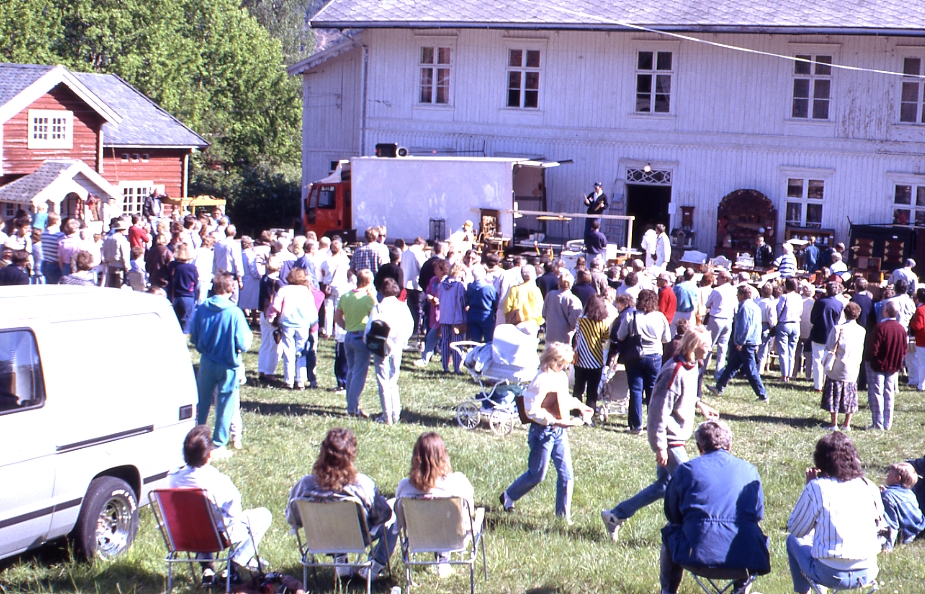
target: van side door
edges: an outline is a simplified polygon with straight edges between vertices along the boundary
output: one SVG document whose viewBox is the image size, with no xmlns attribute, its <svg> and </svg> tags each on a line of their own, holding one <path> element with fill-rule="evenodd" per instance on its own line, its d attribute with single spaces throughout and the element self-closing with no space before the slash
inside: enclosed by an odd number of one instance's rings
<svg viewBox="0 0 925 594">
<path fill-rule="evenodd" d="M 57 429 L 53 413 L 46 405 L 44 374 L 35 335 L 28 329 L 0 329 L 0 559 L 40 544 L 46 539 L 55 507 L 52 503 L 55 474 L 55 436 Z"/>
</svg>

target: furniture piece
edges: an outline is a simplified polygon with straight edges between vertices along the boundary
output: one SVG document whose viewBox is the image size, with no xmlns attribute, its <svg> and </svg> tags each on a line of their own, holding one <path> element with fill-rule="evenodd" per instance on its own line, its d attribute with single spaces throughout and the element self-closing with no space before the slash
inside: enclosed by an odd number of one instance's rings
<svg viewBox="0 0 925 594">
<path fill-rule="evenodd" d="M 672 248 L 684 249 L 685 248 L 689 249 L 693 247 L 696 236 L 693 226 L 693 215 L 695 208 L 694 206 L 681 206 L 680 209 L 682 214 L 680 227 L 671 230 L 670 236 Z"/>
<path fill-rule="evenodd" d="M 172 592 L 173 580 L 173 564 L 178 563 L 194 564 L 209 561 L 198 557 L 197 554 L 215 554 L 211 561 L 226 564 L 226 576 L 225 593 L 231 592 L 231 560 L 235 550 L 231 545 L 222 520 L 212 511 L 218 508 L 205 489 L 184 488 L 155 490 L 150 492 L 149 499 L 157 524 L 164 539 L 168 552 L 165 560 L 168 566 L 168 592 Z"/>
<path fill-rule="evenodd" d="M 723 569 L 716 569 L 697 567 L 685 567 L 684 568 L 702 589 L 707 594 L 725 594 L 728 590 L 729 594 L 744 594 L 757 576 L 747 570 Z M 737 588 L 735 582 L 740 580 L 744 581 Z"/>
<path fill-rule="evenodd" d="M 298 498 L 290 502 L 300 519 L 303 528 L 296 533 L 303 569 L 303 584 L 307 584 L 308 567 L 312 568 L 317 586 L 317 567 L 350 568 L 367 568 L 366 591 L 370 594 L 372 579 L 372 539 L 365 519 L 366 515 L 359 502 L 349 500 Z M 329 562 L 316 560 L 316 556 L 330 555 L 333 559 Z M 349 562 L 349 555 L 356 555 L 355 561 Z M 386 561 L 390 577 L 391 575 L 390 561 Z M 346 561 L 337 561 L 342 554 L 346 557 Z M 304 544 L 300 535 L 304 535 Z"/>
<path fill-rule="evenodd" d="M 411 571 L 413 567 L 447 563 L 451 565 L 468 565 L 470 576 L 470 593 L 474 594 L 475 573 L 474 569 L 478 547 L 481 546 L 482 560 L 485 580 L 487 581 L 487 564 L 483 534 L 484 508 L 477 508 L 473 513 L 466 501 L 458 497 L 444 498 L 402 498 L 396 503 L 403 560 L 406 568 L 406 593 L 410 593 L 412 584 Z M 447 555 L 447 560 L 435 560 L 435 555 Z"/>
<path fill-rule="evenodd" d="M 738 253 L 743 252 L 754 253 L 757 236 L 763 236 L 768 244 L 773 246 L 776 241 L 775 234 L 777 213 L 770 199 L 757 190 L 739 189 L 728 194 L 720 201 L 717 211 L 718 218 L 715 255 L 724 255 L 734 262 Z"/>
<path fill-rule="evenodd" d="M 903 266 L 906 259 L 912 257 L 919 261 L 925 242 L 917 240 L 917 230 L 910 227 L 891 225 L 857 225 L 851 224 L 850 231 L 847 262 L 850 268 L 860 268 L 871 270 L 871 264 L 879 262 L 879 270 L 884 271 L 887 275 L 894 270 Z"/>
</svg>

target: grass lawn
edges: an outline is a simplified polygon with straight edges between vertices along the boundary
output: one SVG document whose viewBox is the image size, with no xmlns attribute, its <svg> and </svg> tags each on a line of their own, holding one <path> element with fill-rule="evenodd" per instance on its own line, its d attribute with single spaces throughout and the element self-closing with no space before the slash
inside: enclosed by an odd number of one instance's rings
<svg viewBox="0 0 925 594">
<path fill-rule="evenodd" d="M 655 477 L 654 457 L 644 437 L 625 433 L 625 417 L 613 417 L 605 427 L 572 429 L 570 437 L 576 479 L 572 510 L 574 525 L 568 527 L 554 518 L 554 471 L 509 514 L 499 509 L 498 494 L 524 470 L 527 456 L 526 430 L 518 426 L 508 437 L 497 437 L 484 426 L 470 432 L 456 425 L 453 407 L 478 391 L 468 377 L 444 375 L 435 361 L 426 371 L 411 367 L 412 355 L 406 354 L 402 368 L 403 423 L 393 427 L 346 418 L 343 398 L 322 388 L 332 386 L 333 341 L 321 341 L 318 366 L 321 389 L 301 392 L 247 385 L 241 393 L 245 427 L 245 450 L 214 464 L 231 477 L 243 494 L 245 507 L 267 506 L 275 516 L 259 550 L 275 570 L 301 577 L 295 538 L 290 535 L 283 513 L 290 487 L 311 469 L 321 439 L 331 426 L 352 428 L 359 440 L 358 470 L 371 476 L 385 494 L 391 495 L 408 470 L 413 443 L 422 431 L 437 430 L 446 441 L 455 470 L 464 471 L 475 487 L 476 503 L 487 508 L 488 583 L 477 580 L 478 593 L 658 592 L 658 550 L 664 517 L 660 504 L 643 509 L 623 527 L 619 544 L 609 541 L 598 512 L 635 493 Z M 722 398 L 710 397 L 705 401 L 717 407 L 734 432 L 733 453 L 756 465 L 764 483 L 767 513 L 762 526 L 771 541 L 772 573 L 759 579 L 752 591 L 766 593 L 792 592 L 784 545 L 787 519 L 804 483 L 803 475 L 827 414 L 819 410 L 819 398 L 805 380 L 784 386 L 768 376 L 770 403 L 758 403 L 745 382 L 732 382 Z M 164 548 L 149 509 L 143 507 L 139 532 L 133 550 L 115 562 L 87 564 L 72 562 L 63 544 L 0 563 L 0 592 L 161 592 L 165 586 Z M 922 395 L 904 388 L 898 399 L 892 432 L 867 432 L 860 429 L 871 423 L 864 396 L 851 435 L 858 447 L 869 478 L 882 483 L 888 464 L 921 455 L 925 407 Z M 925 592 L 924 543 L 917 542 L 880 557 L 881 593 Z M 433 572 L 417 570 L 417 592 L 468 592 L 468 572 L 462 571 L 448 580 L 438 580 Z M 392 561 L 395 578 L 377 581 L 373 590 L 383 592 L 403 583 L 398 550 Z M 361 404 L 368 413 L 379 413 L 378 394 L 371 374 Z M 312 592 L 334 590 L 331 571 L 320 571 L 318 589 L 307 583 Z M 201 591 L 181 568 L 178 592 Z M 246 358 L 249 381 L 256 366 L 256 344 Z M 699 592 L 690 577 L 685 577 L 680 592 Z M 355 579 L 346 590 L 361 592 L 366 586 Z M 696 448 L 690 443 L 688 453 L 694 456 Z"/>
</svg>

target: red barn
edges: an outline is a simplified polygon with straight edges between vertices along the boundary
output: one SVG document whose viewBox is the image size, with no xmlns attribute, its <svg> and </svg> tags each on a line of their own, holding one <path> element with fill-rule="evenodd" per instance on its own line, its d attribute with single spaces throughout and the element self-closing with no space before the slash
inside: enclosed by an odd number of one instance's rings
<svg viewBox="0 0 925 594">
<path fill-rule="evenodd" d="M 44 203 L 50 211 L 100 222 L 122 213 L 140 213 L 143 199 L 156 188 L 172 197 L 185 196 L 187 192 L 190 153 L 208 147 L 206 141 L 118 76 L 71 72 L 62 66 L 0 64 L 0 219 L 8 218 L 21 208 L 32 212 Z"/>
</svg>

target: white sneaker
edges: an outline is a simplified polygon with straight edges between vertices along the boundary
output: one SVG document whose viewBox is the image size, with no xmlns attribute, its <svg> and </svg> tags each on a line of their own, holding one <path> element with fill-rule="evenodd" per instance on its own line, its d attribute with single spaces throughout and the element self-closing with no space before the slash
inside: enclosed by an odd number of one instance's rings
<svg viewBox="0 0 925 594">
<path fill-rule="evenodd" d="M 211 452 L 211 459 L 216 460 L 226 459 L 232 457 L 233 452 L 224 446 L 220 447 L 214 448 Z"/>
<path fill-rule="evenodd" d="M 448 563 L 439 563 L 436 568 L 437 577 L 441 579 L 446 579 L 454 574 L 454 570 L 453 566 Z"/>
<path fill-rule="evenodd" d="M 415 367 L 422 368 L 426 368 L 428 364 L 428 362 L 423 360 L 424 359 L 418 359 L 412 362 Z"/>
<path fill-rule="evenodd" d="M 343 578 L 350 578 L 352 574 L 352 568 L 347 566 L 335 566 L 335 574 L 338 579 Z M 348 559 L 347 555 L 335 555 L 333 559 L 334 563 L 348 563 Z"/>
<path fill-rule="evenodd" d="M 372 559 L 370 567 L 361 567 L 357 573 L 360 578 L 366 580 L 368 574 L 371 574 L 371 579 L 374 580 L 378 579 L 383 571 L 384 571 L 385 567 L 376 561 Z"/>
<path fill-rule="evenodd" d="M 601 516 L 602 520 L 611 538 L 614 542 L 618 541 L 618 535 L 620 527 L 626 522 L 626 519 L 619 518 L 609 510 L 601 510 Z"/>
</svg>

